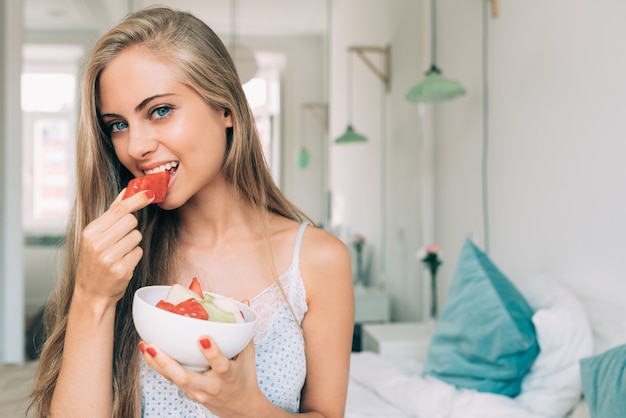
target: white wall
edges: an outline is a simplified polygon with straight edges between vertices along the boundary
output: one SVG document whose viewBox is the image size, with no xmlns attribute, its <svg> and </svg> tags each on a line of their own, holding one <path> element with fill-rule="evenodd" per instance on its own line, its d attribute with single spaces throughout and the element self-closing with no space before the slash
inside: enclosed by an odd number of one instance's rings
<svg viewBox="0 0 626 418">
<path fill-rule="evenodd" d="M 489 126 L 488 188 L 489 192 L 490 256 L 516 282 L 543 273 L 556 276 L 585 298 L 602 298 L 623 303 L 626 286 L 626 241 L 623 236 L 626 231 L 626 59 L 626 3 L 612 0 L 584 1 L 527 1 L 503 2 L 500 17 L 488 20 Z M 464 238 L 472 233 L 484 245 L 481 198 L 482 85 L 481 80 L 481 3 L 461 0 L 440 1 L 440 53 L 442 69 L 463 83 L 469 91 L 467 97 L 439 106 L 436 122 L 436 220 L 437 238 L 452 258 L 442 267 L 442 279 L 448 284 Z"/>
</svg>

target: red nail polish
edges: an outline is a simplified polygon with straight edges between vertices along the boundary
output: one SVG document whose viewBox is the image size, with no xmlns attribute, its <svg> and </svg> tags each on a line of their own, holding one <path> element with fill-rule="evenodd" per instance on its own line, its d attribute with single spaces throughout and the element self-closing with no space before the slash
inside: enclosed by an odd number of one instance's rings
<svg viewBox="0 0 626 418">
<path fill-rule="evenodd" d="M 146 352 L 145 351 L 145 344 L 142 342 L 139 343 L 139 348 L 142 353 Z"/>
<path fill-rule="evenodd" d="M 210 349 L 211 347 L 211 342 L 208 338 L 204 338 L 200 340 L 200 342 L 201 346 L 205 349 Z"/>
<path fill-rule="evenodd" d="M 153 347 L 147 347 L 146 350 L 151 357 L 156 357 L 157 353 Z"/>
<path fill-rule="evenodd" d="M 147 190 L 145 193 L 146 197 L 150 199 L 154 198 L 155 197 L 155 193 L 151 190 Z"/>
</svg>

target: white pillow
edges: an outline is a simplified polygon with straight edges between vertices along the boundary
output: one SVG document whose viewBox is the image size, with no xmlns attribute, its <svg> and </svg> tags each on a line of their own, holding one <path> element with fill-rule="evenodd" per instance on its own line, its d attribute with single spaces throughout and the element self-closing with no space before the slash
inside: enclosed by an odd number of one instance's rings
<svg viewBox="0 0 626 418">
<path fill-rule="evenodd" d="M 530 371 L 524 378 L 522 384 L 522 392 L 515 399 L 522 406 L 536 414 L 550 418 L 561 418 L 574 408 L 582 393 L 579 360 L 593 354 L 593 335 L 587 314 L 583 306 L 576 296 L 551 276 L 538 276 L 525 283 L 522 289 L 530 304 L 536 311 L 532 319 L 535 326 L 540 352 Z"/>
<path fill-rule="evenodd" d="M 617 301 L 607 298 L 603 298 L 593 294 L 586 293 L 578 297 L 585 308 L 593 331 L 594 339 L 594 354 L 600 354 L 610 349 L 626 343 L 626 307 L 622 301 Z"/>
</svg>

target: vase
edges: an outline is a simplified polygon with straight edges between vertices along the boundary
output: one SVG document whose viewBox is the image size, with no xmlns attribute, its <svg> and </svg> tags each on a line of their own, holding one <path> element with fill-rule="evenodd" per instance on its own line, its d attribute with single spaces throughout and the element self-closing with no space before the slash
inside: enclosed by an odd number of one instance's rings
<svg viewBox="0 0 626 418">
<path fill-rule="evenodd" d="M 431 306 L 430 315 L 432 320 L 435 320 L 437 318 L 438 310 L 437 282 L 436 277 L 436 272 L 434 269 L 431 273 Z"/>
</svg>

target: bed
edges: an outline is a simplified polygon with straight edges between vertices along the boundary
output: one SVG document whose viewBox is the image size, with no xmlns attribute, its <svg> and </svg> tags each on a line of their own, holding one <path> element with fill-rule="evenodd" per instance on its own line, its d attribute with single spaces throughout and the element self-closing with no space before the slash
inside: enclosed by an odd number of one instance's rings
<svg viewBox="0 0 626 418">
<path fill-rule="evenodd" d="M 443 311 L 434 326 L 434 336 L 424 358 L 413 351 L 403 352 L 394 351 L 393 356 L 367 351 L 352 353 L 346 418 L 386 417 L 391 418 L 626 418 L 626 306 L 586 294 L 577 294 L 566 286 L 564 281 L 548 275 L 538 275 L 515 285 L 513 289 L 498 290 L 499 282 L 507 279 L 484 254 L 471 247 L 469 251 L 460 258 Z M 513 326 L 509 320 L 511 316 L 521 316 L 519 309 L 511 309 L 521 298 L 530 308 L 528 316 L 538 348 L 537 355 L 525 361 L 529 366 L 520 376 L 519 392 L 512 396 L 473 388 L 471 380 L 450 381 L 450 375 L 438 373 L 437 367 L 431 367 L 427 374 L 428 363 L 443 359 L 449 362 L 445 367 L 458 367 L 468 373 L 480 370 L 486 357 L 480 353 L 481 342 L 488 341 L 481 347 L 497 350 L 503 337 L 522 338 L 509 332 Z M 483 319 L 488 325 L 472 322 L 472 318 L 486 318 L 490 316 L 508 319 L 498 322 Z M 457 359 L 463 356 L 472 363 L 469 368 Z M 443 335 L 444 344 L 435 339 L 438 333 Z M 455 347 L 446 347 L 446 341 Z M 475 329 L 483 329 L 482 335 Z"/>
<path fill-rule="evenodd" d="M 416 373 L 419 369 L 412 365 L 402 368 L 398 364 L 372 352 L 352 353 L 351 368 L 351 377 L 349 386 L 346 413 L 345 418 L 425 418 L 545 418 L 549 416 L 534 413 L 518 403 L 514 399 L 498 395 L 459 389 L 431 377 L 423 377 Z M 580 398 L 574 404 L 571 410 L 560 417 L 575 418 L 590 418 L 587 404 Z"/>
</svg>

